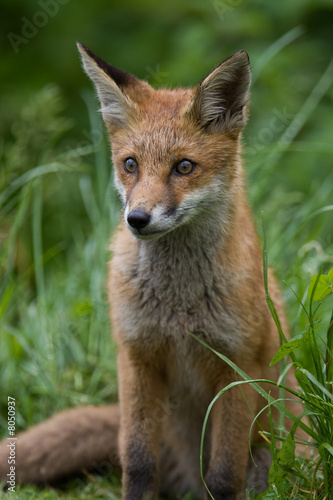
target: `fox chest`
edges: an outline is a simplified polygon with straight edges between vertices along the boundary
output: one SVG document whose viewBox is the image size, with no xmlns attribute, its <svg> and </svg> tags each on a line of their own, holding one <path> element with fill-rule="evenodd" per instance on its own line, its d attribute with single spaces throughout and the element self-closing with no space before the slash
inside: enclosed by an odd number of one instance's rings
<svg viewBox="0 0 333 500">
<path fill-rule="evenodd" d="M 239 348 L 241 341 L 237 315 L 233 311 L 223 280 L 219 280 L 214 273 L 211 262 L 189 263 L 179 266 L 161 261 L 124 268 L 118 267 L 116 258 L 113 263 L 109 285 L 111 306 L 111 318 L 116 339 L 135 344 L 143 350 L 157 349 L 171 341 L 180 342 L 184 346 L 184 338 L 188 337 L 190 332 L 198 336 L 223 353 L 230 355 Z"/>
</svg>

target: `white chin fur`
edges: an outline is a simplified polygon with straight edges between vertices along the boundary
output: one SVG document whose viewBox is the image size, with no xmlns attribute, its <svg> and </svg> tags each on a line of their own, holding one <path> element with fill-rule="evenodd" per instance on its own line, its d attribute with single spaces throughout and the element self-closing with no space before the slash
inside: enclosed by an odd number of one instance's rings
<svg viewBox="0 0 333 500">
<path fill-rule="evenodd" d="M 140 233 L 139 230 L 138 230 L 127 225 L 128 228 L 131 232 L 137 239 L 144 240 L 155 240 L 163 236 L 169 232 L 170 232 L 175 228 L 170 228 L 169 230 L 153 231 L 150 234 L 147 227 L 147 233 Z"/>
</svg>

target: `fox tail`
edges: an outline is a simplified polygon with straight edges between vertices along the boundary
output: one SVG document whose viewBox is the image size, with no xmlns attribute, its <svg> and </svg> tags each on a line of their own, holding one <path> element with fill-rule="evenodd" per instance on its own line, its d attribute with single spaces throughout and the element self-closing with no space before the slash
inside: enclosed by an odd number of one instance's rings
<svg viewBox="0 0 333 500">
<path fill-rule="evenodd" d="M 119 430 L 119 409 L 117 405 L 110 405 L 106 406 L 89 406 L 74 408 L 58 413 L 46 421 L 36 425 L 28 430 L 18 434 L 16 438 L 5 438 L 0 443 L 0 480 L 8 480 L 11 464 L 15 464 L 15 479 L 21 483 L 51 484 L 86 471 L 93 471 L 100 472 L 106 469 L 110 472 L 119 466 L 118 438 Z"/>
</svg>

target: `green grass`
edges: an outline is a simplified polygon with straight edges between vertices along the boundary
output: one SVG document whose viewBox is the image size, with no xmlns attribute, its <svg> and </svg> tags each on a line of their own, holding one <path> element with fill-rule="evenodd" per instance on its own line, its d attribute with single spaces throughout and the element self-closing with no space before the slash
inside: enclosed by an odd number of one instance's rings
<svg viewBox="0 0 333 500">
<path fill-rule="evenodd" d="M 106 479 L 99 476 L 90 476 L 80 478 L 69 483 L 61 489 L 46 488 L 42 489 L 34 486 L 17 487 L 15 493 L 15 499 L 22 500 L 35 498 L 39 498 L 43 500 L 54 500 L 59 499 L 68 500 L 72 499 L 83 500 L 91 499 L 102 500 L 119 500 L 121 497 L 121 491 L 120 478 L 110 478 Z M 3 494 L 4 498 L 8 498 L 8 494 Z"/>
<path fill-rule="evenodd" d="M 331 500 L 333 489 L 333 322 L 333 267 L 327 275 L 320 273 L 312 278 L 308 292 L 309 300 L 308 308 L 300 302 L 302 308 L 308 322 L 307 328 L 288 341 L 283 331 L 276 311 L 269 293 L 267 278 L 267 248 L 264 244 L 264 271 L 267 300 L 270 310 L 281 336 L 281 346 L 270 364 L 275 364 L 284 358 L 292 361 L 285 366 L 281 365 L 281 375 L 278 383 L 263 379 L 253 380 L 224 355 L 212 349 L 198 338 L 196 339 L 231 367 L 243 380 L 233 382 L 221 390 L 212 401 L 207 410 L 202 431 L 200 457 L 201 476 L 210 497 L 214 500 L 205 482 L 202 468 L 203 446 L 207 423 L 213 406 L 220 397 L 233 387 L 249 384 L 267 401 L 267 406 L 254 418 L 249 434 L 249 449 L 251 431 L 262 411 L 269 411 L 271 427 L 270 433 L 264 432 L 272 453 L 273 461 L 269 475 L 269 489 L 259 497 L 266 500 L 274 498 L 295 498 Z M 331 300 L 331 317 L 327 325 L 317 318 L 318 308 L 313 310 L 314 303 L 322 300 L 329 295 Z M 284 407 L 286 390 L 296 401 L 302 402 L 303 410 L 302 415 L 294 415 Z M 295 369 L 295 375 L 299 385 L 298 392 L 283 385 L 286 373 L 293 365 Z M 280 387 L 280 398 L 275 400 L 258 384 L 263 383 Z M 306 456 L 297 456 L 296 452 L 297 444 L 301 444 L 309 450 Z M 272 405 L 278 409 L 281 417 L 278 422 L 273 422 L 271 411 Z M 324 350 L 320 347 L 319 326 L 326 334 Z M 284 424 L 286 418 L 292 422 L 291 431 L 287 431 Z M 302 356 L 304 347 L 310 345 L 310 356 Z M 298 437 L 298 428 L 306 434 L 302 437 Z"/>
<path fill-rule="evenodd" d="M 17 431 L 24 429 L 64 408 L 87 403 L 99 404 L 117 399 L 116 355 L 110 332 L 105 284 L 107 269 L 109 239 L 120 217 L 120 206 L 112 186 L 112 172 L 108 146 L 100 119 L 92 106 L 92 94 L 85 95 L 90 123 L 90 131 L 82 130 L 78 137 L 70 134 L 72 122 L 65 114 L 62 96 L 58 88 L 49 86 L 34 95 L 22 109 L 16 110 L 12 125 L 1 151 L 2 167 L 0 171 L 0 367 L 0 424 L 2 436 L 6 436 L 7 420 L 7 396 L 15 397 Z M 309 320 L 297 298 L 304 302 L 311 275 L 323 268 L 324 274 L 332 267 L 333 255 L 332 221 L 333 179 L 330 158 L 333 152 L 331 133 L 333 123 L 322 102 L 332 83 L 332 66 L 331 62 L 319 79 L 312 82 L 312 87 L 298 111 L 280 133 L 253 154 L 246 153 L 251 202 L 256 220 L 260 222 L 263 210 L 269 253 L 269 262 L 276 268 L 280 283 L 285 280 L 288 285 L 282 285 L 293 333 L 298 334 L 307 328 Z M 47 488 L 41 492 L 31 487 L 19 488 L 16 498 L 119 498 L 119 483 L 114 486 L 104 478 L 87 478 L 80 482 L 72 482 L 67 492 Z M 269 126 L 270 115 L 268 111 L 266 126 L 255 113 L 244 140 L 251 145 L 250 134 L 260 137 L 260 132 Z M 287 43 L 284 38 L 258 65 L 258 74 L 264 72 L 264 64 Z M 330 320 L 330 305 L 324 300 L 320 310 L 320 317 L 327 326 Z M 311 361 L 311 350 L 304 345 L 299 360 L 305 364 Z M 325 350 L 325 332 L 316 339 L 321 351 Z M 254 86 L 254 102 L 258 102 L 259 96 Z M 269 498 L 279 498 L 273 490 Z"/>
</svg>

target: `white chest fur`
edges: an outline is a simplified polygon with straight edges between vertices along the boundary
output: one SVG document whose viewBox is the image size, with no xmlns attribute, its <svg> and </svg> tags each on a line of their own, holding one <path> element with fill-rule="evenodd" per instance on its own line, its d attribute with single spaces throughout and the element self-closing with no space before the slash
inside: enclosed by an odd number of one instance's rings
<svg viewBox="0 0 333 500">
<path fill-rule="evenodd" d="M 180 233 L 163 237 L 156 241 L 137 241 L 132 236 L 127 237 L 125 251 L 124 244 L 120 245 L 115 242 L 111 270 L 110 286 L 113 322 L 118 324 L 122 335 L 127 341 L 152 344 L 164 343 L 167 338 L 178 338 L 188 336 L 188 330 L 196 334 L 221 351 L 231 355 L 241 341 L 239 327 L 232 311 L 227 293 L 229 287 L 227 274 L 218 258 L 219 257 L 217 244 L 202 238 L 198 241 L 190 234 Z"/>
</svg>

